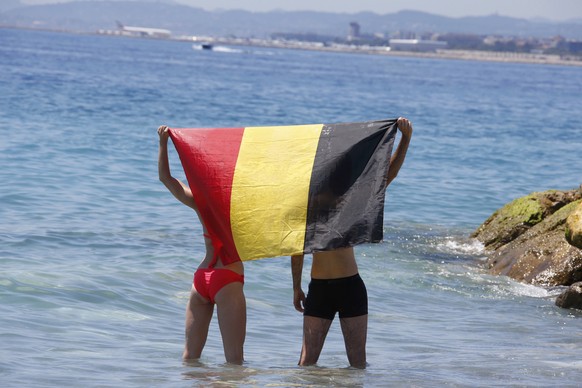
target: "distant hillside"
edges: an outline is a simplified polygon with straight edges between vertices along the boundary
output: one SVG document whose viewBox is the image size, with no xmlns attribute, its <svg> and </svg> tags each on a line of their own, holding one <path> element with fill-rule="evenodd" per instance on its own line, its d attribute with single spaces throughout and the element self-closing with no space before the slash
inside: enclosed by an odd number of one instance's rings
<svg viewBox="0 0 582 388">
<path fill-rule="evenodd" d="M 359 22 L 362 33 L 385 33 L 397 31 L 415 32 L 468 33 L 483 35 L 494 34 L 513 36 L 549 37 L 559 35 L 571 39 L 582 39 L 582 22 L 555 23 L 546 21 L 519 19 L 495 15 L 480 17 L 451 18 L 422 12 L 410 11 L 381 15 L 369 12 L 353 14 L 314 12 L 292 12 L 276 11 L 259 13 L 238 10 L 226 11 L 210 11 L 167 2 L 89 1 L 31 6 L 22 6 L 15 0 L 7 0 L 0 9 L 0 25 L 91 32 L 101 29 L 114 29 L 116 19 L 130 25 L 170 29 L 174 35 L 191 34 L 221 36 L 257 37 L 264 38 L 273 33 L 308 33 L 331 36 L 347 36 L 349 22 Z"/>
<path fill-rule="evenodd" d="M 0 13 L 5 11 L 23 6 L 20 2 L 19 0 L 2 0 L 2 2 L 0 2 Z"/>
</svg>

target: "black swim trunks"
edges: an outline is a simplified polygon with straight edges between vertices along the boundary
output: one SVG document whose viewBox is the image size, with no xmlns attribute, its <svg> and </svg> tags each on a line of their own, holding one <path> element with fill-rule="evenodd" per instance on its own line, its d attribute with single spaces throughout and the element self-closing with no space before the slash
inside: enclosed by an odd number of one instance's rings
<svg viewBox="0 0 582 388">
<path fill-rule="evenodd" d="M 305 303 L 304 315 L 333 320 L 337 311 L 340 318 L 346 318 L 360 316 L 368 314 L 368 301 L 366 288 L 364 283 L 358 273 L 350 277 L 334 279 L 311 279 Z"/>
</svg>

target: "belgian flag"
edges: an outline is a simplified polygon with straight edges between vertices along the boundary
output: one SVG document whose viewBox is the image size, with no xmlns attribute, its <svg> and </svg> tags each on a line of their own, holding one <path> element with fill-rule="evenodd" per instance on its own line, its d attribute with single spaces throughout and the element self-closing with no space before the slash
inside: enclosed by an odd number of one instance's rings
<svg viewBox="0 0 582 388">
<path fill-rule="evenodd" d="M 397 129 L 395 119 L 353 123 L 234 128 L 171 128 L 170 134 L 179 156 L 201 217 L 212 239 L 214 247 L 225 262 L 310 253 L 382 240 L 385 181 Z"/>
</svg>

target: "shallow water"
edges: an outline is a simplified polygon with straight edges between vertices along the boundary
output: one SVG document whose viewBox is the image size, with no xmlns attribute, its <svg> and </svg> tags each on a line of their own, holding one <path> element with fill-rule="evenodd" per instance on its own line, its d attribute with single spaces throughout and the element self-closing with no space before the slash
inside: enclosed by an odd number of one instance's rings
<svg viewBox="0 0 582 388">
<path fill-rule="evenodd" d="M 468 238 L 471 232 L 502 204 L 533 191 L 576 188 L 582 181 L 579 150 L 582 143 L 582 115 L 579 111 L 582 69 L 569 67 L 453 61 L 236 47 L 219 51 L 195 50 L 189 43 L 0 29 L 0 167 L 0 381 L 3 386 L 305 386 L 577 386 L 581 378 L 582 313 L 555 308 L 554 299 L 562 289 L 544 289 L 489 275 L 482 269 L 483 247 Z M 357 247 L 359 266 L 369 292 L 368 368 L 364 371 L 348 368 L 338 323 L 334 321 L 317 367 L 298 368 L 302 316 L 293 309 L 289 258 L 266 259 L 247 263 L 245 291 L 248 301 L 248 328 L 244 367 L 225 366 L 215 319 L 202 359 L 196 363 L 181 362 L 184 311 L 192 274 L 203 252 L 202 232 L 193 214 L 174 200 L 157 179 L 157 126 L 243 126 L 355 121 L 408 116 L 416 129 L 405 165 L 388 191 L 385 219 L 385 243 Z M 179 161 L 172 157 L 173 171 L 180 176 Z"/>
</svg>

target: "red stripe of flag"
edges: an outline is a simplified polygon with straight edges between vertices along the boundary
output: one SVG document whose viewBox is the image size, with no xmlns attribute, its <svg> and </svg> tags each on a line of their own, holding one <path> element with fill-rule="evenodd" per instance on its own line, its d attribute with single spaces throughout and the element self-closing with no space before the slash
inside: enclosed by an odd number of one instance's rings
<svg viewBox="0 0 582 388">
<path fill-rule="evenodd" d="M 245 128 L 181 128 L 170 130 L 170 135 L 179 154 L 186 176 L 200 215 L 205 226 L 213 241 L 214 247 L 218 252 L 224 264 L 240 260 L 233 239 L 230 223 L 230 201 L 233 178 L 242 138 Z M 218 242 L 217 236 L 221 236 L 220 241 L 222 248 L 216 246 Z"/>
</svg>

